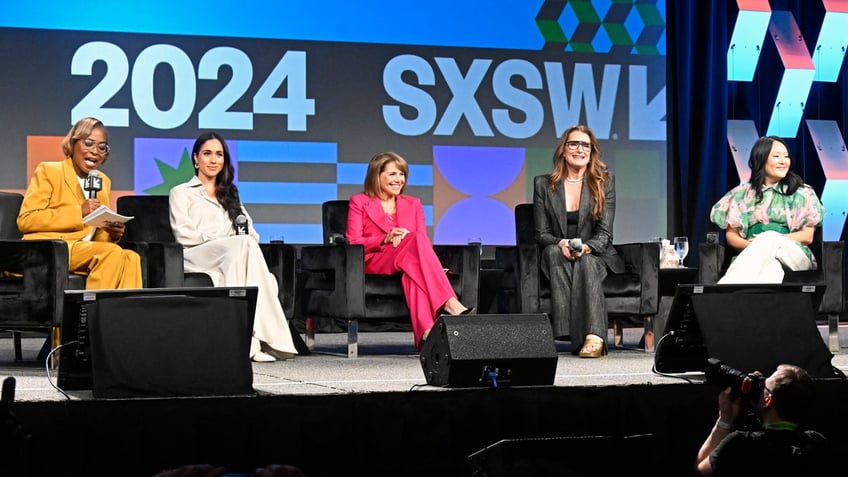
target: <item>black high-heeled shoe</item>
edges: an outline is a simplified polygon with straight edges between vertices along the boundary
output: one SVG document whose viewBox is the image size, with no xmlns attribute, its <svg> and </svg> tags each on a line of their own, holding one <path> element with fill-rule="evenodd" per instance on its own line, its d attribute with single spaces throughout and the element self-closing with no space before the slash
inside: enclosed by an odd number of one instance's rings
<svg viewBox="0 0 848 477">
<path fill-rule="evenodd" d="M 467 308 L 463 311 L 458 314 L 460 315 L 464 315 L 475 314 L 475 307 L 469 307 L 471 308 Z"/>
</svg>

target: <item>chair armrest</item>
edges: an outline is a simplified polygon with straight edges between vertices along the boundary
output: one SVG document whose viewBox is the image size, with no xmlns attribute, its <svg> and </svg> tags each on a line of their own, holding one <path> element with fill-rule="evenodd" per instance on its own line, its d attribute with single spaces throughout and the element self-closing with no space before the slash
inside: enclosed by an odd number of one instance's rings
<svg viewBox="0 0 848 477">
<path fill-rule="evenodd" d="M 290 319 L 294 314 L 296 295 L 295 289 L 296 283 L 297 251 L 293 245 L 280 243 L 261 243 L 260 245 L 266 262 L 270 271 L 277 279 L 279 300 L 283 309 L 285 316 Z"/>
<path fill-rule="evenodd" d="M 540 287 L 540 282 L 541 264 L 540 259 L 541 255 L 538 245 L 534 244 L 521 244 L 517 246 L 517 272 L 515 276 L 518 291 L 517 295 L 518 305 L 518 309 L 523 313 L 537 313 L 541 312 L 541 306 L 539 293 Z"/>
<path fill-rule="evenodd" d="M 308 314 L 320 314 L 322 309 L 343 310 L 346 315 L 341 318 L 358 319 L 365 318 L 364 264 L 364 249 L 363 245 L 337 244 L 333 245 L 303 246 L 301 249 L 300 270 L 303 274 L 303 311 Z"/>
<path fill-rule="evenodd" d="M 615 249 L 625 263 L 626 268 L 639 275 L 641 292 L 640 315 L 653 315 L 657 313 L 659 305 L 659 242 L 639 242 L 624 244 L 614 244 Z"/>
<path fill-rule="evenodd" d="M 444 268 L 448 268 L 449 272 L 459 275 L 460 281 L 460 287 L 459 298 L 465 306 L 479 308 L 480 260 L 480 248 L 475 245 L 434 245 L 434 250 Z"/>
<path fill-rule="evenodd" d="M 118 242 L 118 244 L 121 248 L 134 251 L 140 256 L 140 265 L 142 277 L 142 288 L 149 288 L 149 270 L 150 266 L 149 251 L 149 245 L 145 242 L 135 242 L 130 241 L 126 242 Z"/>
<path fill-rule="evenodd" d="M 717 243 L 699 243 L 699 259 L 698 282 L 702 284 L 709 285 L 716 284 L 725 268 L 726 252 L 725 244 Z"/>
<path fill-rule="evenodd" d="M 67 287 L 69 272 L 68 268 L 69 258 L 68 244 L 62 240 L 0 240 L 0 271 L 7 272 L 21 276 L 21 287 L 15 291 L 3 292 L 0 297 L 4 304 L 4 311 L 0 318 L 0 325 L 21 325 L 25 327 L 61 326 L 64 292 Z"/>
<path fill-rule="evenodd" d="M 821 254 L 817 265 L 821 268 L 822 276 L 826 286 L 822 301 L 818 311 L 821 313 L 842 313 L 844 310 L 844 253 L 845 245 L 844 241 L 823 241 L 821 248 Z"/>
</svg>

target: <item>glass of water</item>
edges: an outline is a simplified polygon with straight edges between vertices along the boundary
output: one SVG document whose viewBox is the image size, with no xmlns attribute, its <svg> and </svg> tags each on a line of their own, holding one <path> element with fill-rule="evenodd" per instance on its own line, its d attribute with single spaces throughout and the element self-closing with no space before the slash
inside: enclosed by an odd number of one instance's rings
<svg viewBox="0 0 848 477">
<path fill-rule="evenodd" d="M 689 250 L 688 237 L 684 236 L 678 236 L 673 238 L 674 248 L 676 253 L 679 259 L 679 267 L 684 267 L 684 260 L 687 255 Z"/>
</svg>

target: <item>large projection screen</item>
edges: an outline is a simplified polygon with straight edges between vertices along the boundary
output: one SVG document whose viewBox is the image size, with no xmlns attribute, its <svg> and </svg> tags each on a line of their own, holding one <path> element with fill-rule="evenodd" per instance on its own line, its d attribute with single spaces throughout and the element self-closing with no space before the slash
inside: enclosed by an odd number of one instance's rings
<svg viewBox="0 0 848 477">
<path fill-rule="evenodd" d="M 599 138 L 604 160 L 616 175 L 617 197 L 614 237 L 616 243 L 649 240 L 666 232 L 666 83 L 664 2 L 510 1 L 313 1 L 95 2 L 81 10 L 59 2 L 13 2 L 0 17 L 0 61 L 6 66 L 0 84 L 4 175 L 0 176 L 0 190 L 24 191 L 37 162 L 63 159 L 58 142 L 78 117 L 96 116 L 107 124 L 112 153 L 103 170 L 112 178 L 115 197 L 128 194 L 167 194 L 170 187 L 191 177 L 190 149 L 199 132 L 214 130 L 225 136 L 233 154 L 239 190 L 264 241 L 282 237 L 288 243 L 322 243 L 321 203 L 361 192 L 367 161 L 378 151 L 395 151 L 412 165 L 407 192 L 422 199 L 434 243 L 461 244 L 477 238 L 490 245 L 515 244 L 513 206 L 532 200 L 532 177 L 551 171 L 553 150 L 563 130 L 576 123 L 588 124 Z"/>
</svg>

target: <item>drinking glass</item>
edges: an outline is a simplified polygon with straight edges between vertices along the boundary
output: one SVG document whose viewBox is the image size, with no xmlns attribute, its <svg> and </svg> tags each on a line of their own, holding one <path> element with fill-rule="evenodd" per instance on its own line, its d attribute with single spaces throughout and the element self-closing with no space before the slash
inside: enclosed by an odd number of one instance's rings
<svg viewBox="0 0 848 477">
<path fill-rule="evenodd" d="M 686 236 L 678 236 L 673 239 L 675 251 L 679 259 L 679 267 L 684 267 L 684 260 L 688 253 L 689 248 L 688 239 Z"/>
</svg>

